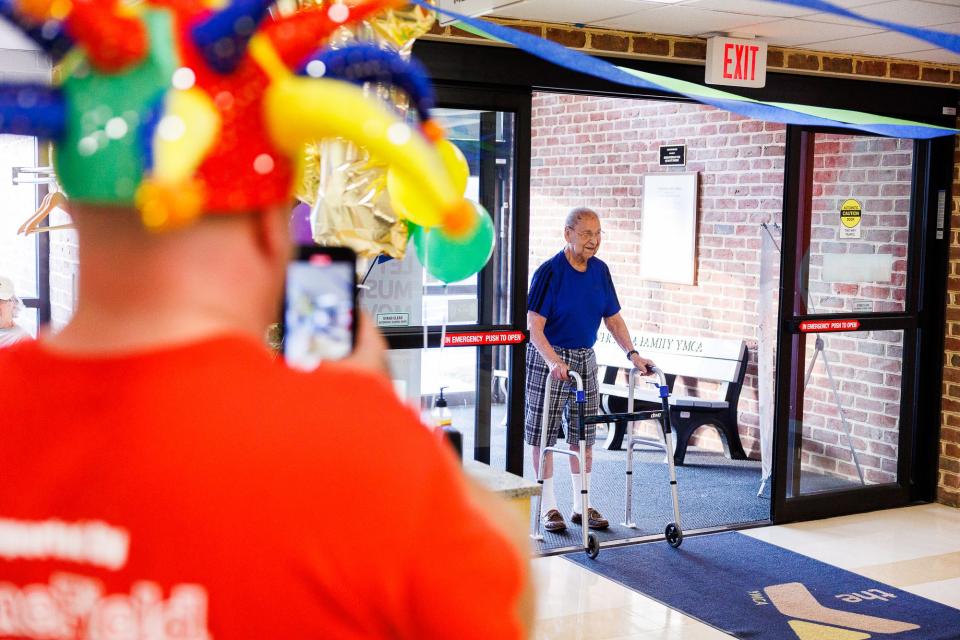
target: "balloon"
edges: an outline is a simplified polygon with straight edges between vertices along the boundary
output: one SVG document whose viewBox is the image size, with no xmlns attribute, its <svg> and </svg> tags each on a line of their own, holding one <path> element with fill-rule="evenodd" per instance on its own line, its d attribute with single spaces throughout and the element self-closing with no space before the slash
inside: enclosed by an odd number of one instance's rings
<svg viewBox="0 0 960 640">
<path fill-rule="evenodd" d="M 292 239 L 298 245 L 312 245 L 314 242 L 312 229 L 310 219 L 310 206 L 304 203 L 299 203 L 293 210 L 290 223 Z"/>
<path fill-rule="evenodd" d="M 442 228 L 428 229 L 412 225 L 410 227 L 418 258 L 430 274 L 442 281 L 448 283 L 460 281 L 480 271 L 488 262 L 493 252 L 495 233 L 492 219 L 482 206 L 474 202 L 470 203 L 477 219 L 474 232 L 465 238 L 459 239 L 449 236 Z"/>
<path fill-rule="evenodd" d="M 470 172 L 469 165 L 466 158 L 460 149 L 450 141 L 446 139 L 442 139 L 435 145 L 438 152 L 457 193 L 462 196 L 465 193 Z"/>
<path fill-rule="evenodd" d="M 386 178 L 387 189 L 392 209 L 399 215 L 406 220 L 423 227 L 434 227 L 441 223 L 439 212 L 433 208 L 418 188 L 416 179 L 407 175 L 401 170 L 394 166 L 390 166 L 387 171 Z"/>
<path fill-rule="evenodd" d="M 387 188 L 394 211 L 407 220 L 424 227 L 433 227 L 447 223 L 445 213 L 437 209 L 420 186 L 416 178 L 407 174 L 401 167 L 391 165 L 387 172 Z M 445 178 L 452 184 L 456 194 L 461 195 L 465 192 L 469 175 L 469 166 L 465 157 L 458 147 L 448 140 L 442 138 L 434 147 L 445 170 Z M 473 226 L 465 223 L 464 227 L 472 230 Z"/>
</svg>

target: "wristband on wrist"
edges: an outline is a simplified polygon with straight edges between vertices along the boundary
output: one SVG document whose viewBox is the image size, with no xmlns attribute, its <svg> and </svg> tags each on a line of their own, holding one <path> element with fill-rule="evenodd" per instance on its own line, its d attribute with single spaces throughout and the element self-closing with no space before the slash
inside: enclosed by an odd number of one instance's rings
<svg viewBox="0 0 960 640">
<path fill-rule="evenodd" d="M 632 355 L 637 354 L 635 355 L 639 355 L 639 352 L 636 350 L 631 350 L 626 353 L 626 357 L 629 361 L 631 359 Z"/>
</svg>

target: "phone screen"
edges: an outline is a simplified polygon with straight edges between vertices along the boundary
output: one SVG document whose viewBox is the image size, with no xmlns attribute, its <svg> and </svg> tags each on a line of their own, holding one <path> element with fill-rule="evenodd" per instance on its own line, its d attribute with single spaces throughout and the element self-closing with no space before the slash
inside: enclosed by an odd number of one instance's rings
<svg viewBox="0 0 960 640">
<path fill-rule="evenodd" d="M 309 370 L 316 368 L 322 360 L 340 359 L 349 355 L 354 347 L 355 301 L 356 290 L 355 257 L 349 250 L 316 247 L 301 249 L 297 260 L 291 262 L 288 267 L 285 296 L 283 352 L 288 364 L 296 369 Z"/>
</svg>

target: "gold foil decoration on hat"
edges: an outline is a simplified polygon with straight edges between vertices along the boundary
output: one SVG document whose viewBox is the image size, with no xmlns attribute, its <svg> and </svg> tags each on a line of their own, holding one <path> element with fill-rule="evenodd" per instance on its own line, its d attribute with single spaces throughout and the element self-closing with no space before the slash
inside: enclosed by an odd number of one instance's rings
<svg viewBox="0 0 960 640">
<path fill-rule="evenodd" d="M 314 240 L 321 245 L 346 246 L 352 248 L 361 259 L 372 259 L 382 254 L 399 259 L 404 257 L 408 240 L 407 224 L 393 212 L 386 188 L 386 165 L 372 158 L 367 151 L 343 139 L 326 139 L 309 146 L 304 160 L 302 184 L 297 197 L 311 206 L 311 222 Z M 327 45 L 335 49 L 353 42 L 369 42 L 398 51 L 404 58 L 409 56 L 415 39 L 429 31 L 435 19 L 434 13 L 416 5 L 409 5 L 401 9 L 388 9 L 350 29 L 340 28 L 330 39 Z M 362 88 L 367 95 L 376 97 L 402 115 L 409 112 L 409 101 L 404 93 L 382 83 L 366 83 Z M 301 6 L 329 6 L 329 1 L 301 0 Z"/>
</svg>

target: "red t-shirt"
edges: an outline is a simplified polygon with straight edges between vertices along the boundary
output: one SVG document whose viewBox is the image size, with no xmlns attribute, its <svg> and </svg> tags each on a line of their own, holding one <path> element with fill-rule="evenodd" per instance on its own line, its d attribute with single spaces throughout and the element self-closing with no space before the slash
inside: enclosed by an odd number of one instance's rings
<svg viewBox="0 0 960 640">
<path fill-rule="evenodd" d="M 75 357 L 48 351 L 39 343 L 21 344 L 0 354 L 0 638 L 87 638 L 99 640 L 361 638 L 519 638 L 516 605 L 525 575 L 523 559 L 469 502 L 455 459 L 396 397 L 388 381 L 331 364 L 309 374 L 289 370 L 254 341 L 237 337 L 224 338 L 123 356 Z"/>
</svg>

